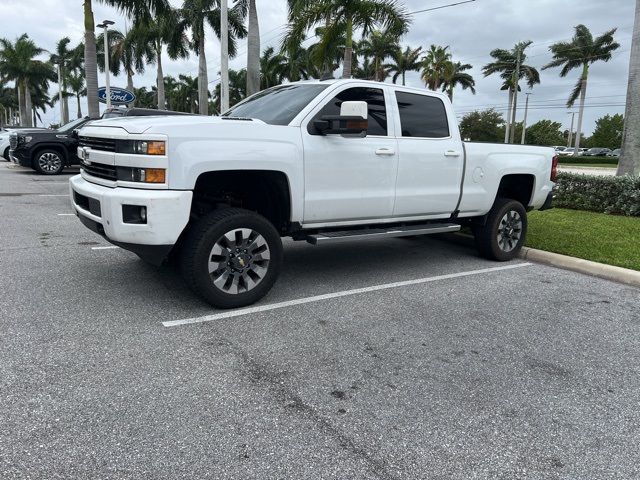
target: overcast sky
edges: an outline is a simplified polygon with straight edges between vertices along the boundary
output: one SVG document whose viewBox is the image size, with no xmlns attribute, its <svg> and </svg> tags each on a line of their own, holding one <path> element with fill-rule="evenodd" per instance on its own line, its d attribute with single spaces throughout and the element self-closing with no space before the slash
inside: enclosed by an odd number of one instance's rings
<svg viewBox="0 0 640 480">
<path fill-rule="evenodd" d="M 476 95 L 457 89 L 453 103 L 459 117 L 469 111 L 493 107 L 504 113 L 507 106 L 507 94 L 499 90 L 502 81 L 497 77 L 483 78 L 480 68 L 491 60 L 489 53 L 493 48 L 510 48 L 518 41 L 531 40 L 535 43 L 527 50 L 527 63 L 539 68 L 550 60 L 548 46 L 555 41 L 571 39 L 574 25 L 584 23 L 595 35 L 617 26 L 616 40 L 622 45 L 609 63 L 597 63 L 591 68 L 585 113 L 585 132 L 590 135 L 597 118 L 608 113 L 624 113 L 624 107 L 634 13 L 634 0 L 478 0 L 474 2 L 434 11 L 414 14 L 409 33 L 401 40 L 403 45 L 427 47 L 431 44 L 450 45 L 455 60 L 474 65 L 471 73 L 476 81 Z M 26 32 L 43 48 L 53 50 L 56 42 L 64 36 L 69 36 L 74 44 L 83 39 L 83 13 L 81 0 L 1 0 L 0 35 L 12 39 Z M 534 87 L 530 99 L 529 124 L 543 118 L 559 121 L 568 129 L 571 117 L 564 104 L 579 75 L 579 70 L 572 71 L 567 78 L 559 78 L 558 68 L 541 72 L 541 84 Z M 257 0 L 262 48 L 279 45 L 286 20 L 286 0 Z M 197 57 L 193 55 L 188 60 L 180 61 L 163 60 L 164 75 L 197 74 Z M 206 48 L 210 81 L 215 80 L 220 69 L 220 46 L 210 30 Z M 126 30 L 127 21 L 122 15 L 94 0 L 95 23 L 105 19 L 115 20 L 117 29 Z M 454 2 L 461 0 L 404 0 L 405 8 L 411 12 Z M 134 86 L 150 86 L 155 84 L 155 66 L 149 66 L 146 73 L 134 76 Z M 246 62 L 246 41 L 240 40 L 239 55 L 230 61 L 230 69 L 244 68 Z M 57 105 L 43 117 L 45 124 L 59 121 L 59 112 Z M 423 87 L 416 72 L 408 76 L 408 85 Z M 126 87 L 126 77 L 112 79 L 111 85 Z M 519 107 L 518 120 L 522 120 L 525 95 Z M 69 115 L 75 116 L 75 104 L 72 100 Z M 53 84 L 51 93 L 57 92 L 57 85 Z M 178 7 L 181 0 L 171 0 Z M 105 82 L 100 73 L 100 86 Z M 83 100 L 83 114 L 87 106 Z"/>
</svg>

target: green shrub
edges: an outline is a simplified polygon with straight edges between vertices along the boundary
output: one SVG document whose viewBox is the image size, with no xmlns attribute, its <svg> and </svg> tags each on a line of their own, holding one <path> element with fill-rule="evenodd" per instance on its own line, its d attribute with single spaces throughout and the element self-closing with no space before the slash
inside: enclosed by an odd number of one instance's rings
<svg viewBox="0 0 640 480">
<path fill-rule="evenodd" d="M 581 156 L 575 157 L 567 157 L 559 156 L 559 164 L 581 164 L 585 165 L 592 164 L 608 164 L 617 165 L 619 158 L 615 157 L 598 156 L 590 157 Z"/>
<path fill-rule="evenodd" d="M 561 208 L 565 208 L 613 214 L 632 216 L 640 216 L 640 177 L 615 177 L 595 176 L 580 174 L 560 173 L 557 180 L 556 195 L 553 205 Z"/>
</svg>

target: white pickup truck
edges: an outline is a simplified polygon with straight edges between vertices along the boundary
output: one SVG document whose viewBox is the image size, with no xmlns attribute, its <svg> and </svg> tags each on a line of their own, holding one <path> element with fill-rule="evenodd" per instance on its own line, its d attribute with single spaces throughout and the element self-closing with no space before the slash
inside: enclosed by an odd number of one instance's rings
<svg viewBox="0 0 640 480">
<path fill-rule="evenodd" d="M 111 242 L 157 265 L 170 258 L 179 262 L 188 286 L 214 306 L 225 309 L 251 304 L 264 296 L 277 280 L 283 256 L 281 236 L 318 244 L 458 231 L 463 225 L 472 227 L 480 254 L 500 262 L 514 258 L 525 240 L 528 210 L 550 208 L 557 161 L 551 148 L 462 142 L 449 98 L 439 93 L 389 84 L 348 79 L 291 83 L 265 90 L 243 101 L 219 117 L 194 116 L 125 118 L 96 121 L 80 130 L 78 154 L 82 162 L 81 173 L 69 180 L 74 211 L 85 225 Z"/>
</svg>

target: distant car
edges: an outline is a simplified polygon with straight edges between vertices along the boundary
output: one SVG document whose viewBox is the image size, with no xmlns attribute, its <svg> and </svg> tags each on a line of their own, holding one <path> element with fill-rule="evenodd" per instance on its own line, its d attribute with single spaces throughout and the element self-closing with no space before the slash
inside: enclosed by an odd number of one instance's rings
<svg viewBox="0 0 640 480">
<path fill-rule="evenodd" d="M 607 148 L 601 148 L 595 147 L 589 149 L 582 154 L 585 156 L 606 156 L 609 152 L 610 154 L 611 150 Z"/>
<path fill-rule="evenodd" d="M 606 154 L 606 156 L 611 157 L 620 157 L 621 149 L 616 149 L 612 151 L 611 152 Z"/>
<path fill-rule="evenodd" d="M 574 154 L 574 148 L 572 147 L 556 147 L 556 154 L 560 156 L 573 156 Z"/>
<path fill-rule="evenodd" d="M 169 115 L 193 115 L 188 113 L 166 110 L 162 110 L 147 108 L 140 108 L 136 107 L 128 108 L 120 108 L 114 107 L 106 110 L 101 117 L 101 119 L 113 118 L 131 116 L 156 116 L 160 115 L 164 116 Z"/>
<path fill-rule="evenodd" d="M 23 166 L 32 168 L 41 174 L 54 175 L 61 173 L 66 166 L 80 165 L 80 160 L 77 155 L 79 140 L 76 131 L 92 121 L 88 116 L 68 123 L 56 130 L 50 129 L 43 129 L 37 130 L 33 129 L 16 131 L 10 135 L 10 156 L 13 161 Z M 111 108 L 104 113 L 102 118 L 114 118 L 130 116 L 147 116 L 188 115 L 181 112 L 163 111 L 153 109 L 131 108 L 127 109 Z"/>
</svg>

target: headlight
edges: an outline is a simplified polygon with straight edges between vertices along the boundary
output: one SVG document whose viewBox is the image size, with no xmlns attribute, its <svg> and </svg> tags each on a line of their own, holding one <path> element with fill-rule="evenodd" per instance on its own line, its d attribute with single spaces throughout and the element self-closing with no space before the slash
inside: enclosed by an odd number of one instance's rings
<svg viewBox="0 0 640 480">
<path fill-rule="evenodd" d="M 33 138 L 32 136 L 24 136 L 23 138 L 22 136 L 23 143 L 25 143 L 26 144 L 31 142 Z"/>
<path fill-rule="evenodd" d="M 117 153 L 139 154 L 150 155 L 166 155 L 166 143 L 163 141 L 123 140 L 122 140 L 117 143 Z"/>
</svg>

